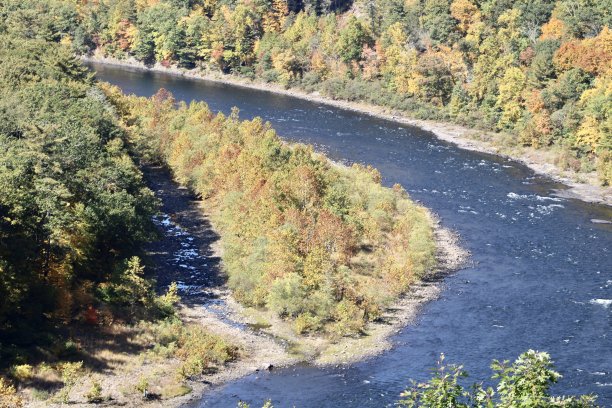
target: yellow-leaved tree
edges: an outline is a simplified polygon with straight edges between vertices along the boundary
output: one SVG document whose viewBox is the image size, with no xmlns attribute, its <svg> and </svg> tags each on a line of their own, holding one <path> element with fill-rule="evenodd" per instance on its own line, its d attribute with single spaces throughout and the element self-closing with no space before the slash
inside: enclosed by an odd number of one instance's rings
<svg viewBox="0 0 612 408">
<path fill-rule="evenodd" d="M 408 39 L 401 23 L 395 23 L 389 27 L 383 36 L 383 61 L 381 73 L 389 78 L 391 88 L 400 93 L 407 94 L 414 94 L 418 93 L 418 87 L 416 79 L 414 77 L 414 70 L 418 61 L 417 56 L 417 51 L 412 48 L 408 48 Z"/>
<path fill-rule="evenodd" d="M 525 88 L 526 76 L 520 68 L 516 67 L 511 67 L 506 70 L 498 85 L 499 93 L 497 99 L 496 106 L 503 112 L 497 126 L 501 129 L 506 128 L 513 128 L 522 115 L 524 101 L 523 96 L 523 92 Z"/>
</svg>

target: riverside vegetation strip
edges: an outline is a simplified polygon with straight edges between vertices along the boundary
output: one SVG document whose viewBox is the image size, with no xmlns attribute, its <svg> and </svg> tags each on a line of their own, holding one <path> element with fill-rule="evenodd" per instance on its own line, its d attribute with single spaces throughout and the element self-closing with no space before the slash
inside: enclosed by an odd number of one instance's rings
<svg viewBox="0 0 612 408">
<path fill-rule="evenodd" d="M 205 103 L 179 104 L 177 109 L 171 96 L 163 89 L 150 99 L 122 96 L 115 88 L 107 88 L 107 93 L 123 115 L 141 155 L 167 163 L 177 179 L 202 197 L 221 236 L 224 264 L 234 296 L 245 305 L 264 308 L 293 321 L 296 333 L 315 333 L 321 331 L 337 337 L 359 334 L 368 321 L 376 320 L 385 307 L 435 266 L 435 244 L 431 218 L 426 209 L 413 203 L 399 184 L 390 189 L 380 185 L 380 175 L 375 169 L 358 165 L 348 168 L 333 164 L 307 146 L 284 144 L 270 127 L 259 119 L 240 121 L 236 111 L 229 116 L 212 114 Z"/>
<path fill-rule="evenodd" d="M 551 178 L 570 188 L 557 190 L 556 195 L 561 197 L 574 198 L 589 202 L 608 204 L 612 204 L 612 187 L 600 183 L 596 172 L 577 171 L 566 166 L 558 166 L 559 150 L 553 146 L 549 148 L 532 149 L 528 146 L 513 144 L 511 134 L 475 129 L 456 124 L 432 120 L 415 119 L 405 112 L 365 102 L 336 99 L 323 95 L 318 91 L 310 92 L 297 88 L 287 88 L 281 85 L 235 75 L 196 69 L 187 69 L 174 66 L 165 66 L 159 63 L 149 66 L 133 58 L 121 59 L 96 54 L 81 57 L 85 62 L 96 63 L 163 73 L 247 88 L 289 96 L 361 113 L 406 125 L 415 126 L 435 134 L 438 138 L 455 144 L 464 149 L 498 155 L 517 161 L 527 166 L 537 173 Z"/>
</svg>

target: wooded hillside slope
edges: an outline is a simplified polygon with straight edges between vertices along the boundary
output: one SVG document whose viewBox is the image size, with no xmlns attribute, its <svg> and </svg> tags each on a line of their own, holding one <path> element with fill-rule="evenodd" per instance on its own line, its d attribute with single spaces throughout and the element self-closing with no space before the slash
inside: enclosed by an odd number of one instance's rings
<svg viewBox="0 0 612 408">
<path fill-rule="evenodd" d="M 69 44 L 80 54 L 98 51 L 117 58 L 133 57 L 146 63 L 176 64 L 182 67 L 201 67 L 319 92 L 333 98 L 364 101 L 405 111 L 418 118 L 452 121 L 472 127 L 511 133 L 507 143 L 537 148 L 553 146 L 558 167 L 586 172 L 597 169 L 602 185 L 612 183 L 612 148 L 610 109 L 612 102 L 611 68 L 612 64 L 612 0 L 358 0 L 354 1 L 240 0 L 11 0 L 8 7 L 13 9 L 5 24 L 18 26 L 25 31 L 42 30 L 49 38 Z M 45 23 L 32 23 L 32 15 L 46 15 Z"/>
</svg>

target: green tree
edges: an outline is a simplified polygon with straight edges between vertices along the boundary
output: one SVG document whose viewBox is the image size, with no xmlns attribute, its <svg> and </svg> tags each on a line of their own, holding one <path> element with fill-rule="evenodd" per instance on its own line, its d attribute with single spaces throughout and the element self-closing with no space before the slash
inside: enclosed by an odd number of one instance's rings
<svg viewBox="0 0 612 408">
<path fill-rule="evenodd" d="M 87 291 L 92 298 L 95 287 L 111 278 L 112 272 L 126 258 L 138 252 L 142 244 L 152 238 L 154 227 L 150 219 L 157 207 L 152 192 L 145 187 L 141 174 L 127 152 L 125 132 L 118 122 L 114 109 L 69 48 L 41 39 L 24 38 L 24 31 L 8 28 L 9 32 L 0 36 L 0 57 L 5 64 L 0 68 L 0 92 L 7 97 L 0 99 L 0 246 L 0 292 L 6 300 L 0 308 L 0 329 L 3 333 L 0 354 L 4 362 L 13 358 L 4 354 L 20 346 L 25 338 L 45 346 L 45 333 L 71 319 L 81 306 L 73 293 Z M 32 339 L 25 333 L 34 333 Z"/>
<path fill-rule="evenodd" d="M 559 17 L 565 24 L 570 34 L 579 38 L 590 37 L 597 35 L 604 25 L 608 27 L 612 26 L 612 16 L 610 12 L 612 8 L 612 0 L 562 0 L 557 3 L 556 8 Z"/>
<path fill-rule="evenodd" d="M 498 125 L 501 129 L 505 127 L 510 128 L 514 127 L 523 114 L 523 92 L 525 88 L 526 77 L 522 70 L 516 67 L 510 67 L 501 79 L 498 86 L 499 90 L 499 94 L 497 100 L 497 107 L 502 110 L 502 114 Z"/>
<path fill-rule="evenodd" d="M 422 25 L 427 31 L 432 40 L 438 43 L 448 44 L 449 45 L 455 42 L 458 38 L 457 31 L 456 33 L 457 22 L 452 16 L 450 10 L 451 0 L 424 0 L 423 13 L 421 19 Z"/>
<path fill-rule="evenodd" d="M 360 60 L 364 45 L 371 45 L 371 38 L 366 26 L 360 20 L 353 16 L 351 16 L 344 27 L 340 30 L 337 44 L 338 54 L 343 61 L 347 63 Z"/>
<path fill-rule="evenodd" d="M 553 62 L 553 58 L 555 53 L 559 47 L 560 43 L 556 40 L 544 40 L 537 43 L 535 47 L 535 55 L 532 60 L 528 74 L 528 78 L 531 85 L 536 88 L 542 88 L 547 85 L 547 81 L 556 77 L 556 70 Z"/>
</svg>

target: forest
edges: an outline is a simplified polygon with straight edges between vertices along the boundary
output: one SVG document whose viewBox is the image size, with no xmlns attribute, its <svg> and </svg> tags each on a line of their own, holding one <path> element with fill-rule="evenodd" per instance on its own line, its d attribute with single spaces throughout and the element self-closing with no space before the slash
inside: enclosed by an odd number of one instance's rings
<svg viewBox="0 0 612 408">
<path fill-rule="evenodd" d="M 78 309 L 91 304 L 95 293 L 103 290 L 102 284 L 112 279 L 120 280 L 128 259 L 139 254 L 142 244 L 154 238 L 156 232 L 150 219 L 157 209 L 156 199 L 144 183 L 140 171 L 128 154 L 125 144 L 125 134 L 119 126 L 112 109 L 86 69 L 65 48 L 37 39 L 30 40 L 4 35 L 0 39 L 0 56 L 3 62 L 0 71 L 0 89 L 2 93 L 0 119 L 0 295 L 3 300 L 0 311 L 0 326 L 3 336 L 0 353 L 4 362 L 14 346 L 45 343 L 45 327 L 60 321 L 70 321 Z"/>
<path fill-rule="evenodd" d="M 155 63 L 229 73 L 315 92 L 337 99 L 368 102 L 408 112 L 413 117 L 456 122 L 474 128 L 493 130 L 510 134 L 507 144 L 553 149 L 558 167 L 585 172 L 596 170 L 603 186 L 612 183 L 611 98 L 612 34 L 610 30 L 612 0 L 358 0 L 354 1 L 308 0 L 29 0 L 24 2 L 11 0 L 9 25 L 31 20 L 33 14 L 45 13 L 48 18 L 43 27 L 23 25 L 27 30 L 42 29 L 80 54 L 97 52 L 120 59 L 132 57 L 147 64 Z"/>
<path fill-rule="evenodd" d="M 236 358 L 236 348 L 199 326 L 188 325 L 179 320 L 175 308 L 180 299 L 175 283 L 168 288 L 156 288 L 155 277 L 147 273 L 145 245 L 159 237 L 152 218 L 158 211 L 158 200 L 146 185 L 141 171 L 128 146 L 128 136 L 115 109 L 88 71 L 67 47 L 37 36 L 33 38 L 3 27 L 0 31 L 0 194 L 0 380 L 0 408 L 18 408 L 25 402 L 18 390 L 27 390 L 28 399 L 60 404 L 70 402 L 76 383 L 90 385 L 84 398 L 91 402 L 102 402 L 101 376 L 89 377 L 105 365 L 97 351 L 115 347 L 127 355 L 135 346 L 161 350 L 152 355 L 183 377 L 197 375 L 209 367 Z M 122 333 L 128 335 L 127 343 L 118 341 Z"/>
<path fill-rule="evenodd" d="M 141 167 L 151 164 L 164 166 L 201 201 L 221 238 L 223 265 L 232 294 L 242 305 L 273 311 L 303 336 L 359 337 L 381 312 L 436 268 L 434 222 L 429 210 L 415 203 L 401 186 L 383 187 L 379 171 L 367 165 L 338 165 L 306 145 L 285 143 L 262 119 L 241 120 L 237 109 L 228 115 L 213 113 L 204 102 L 179 103 L 163 88 L 150 99 L 123 95 L 117 87 L 96 82 L 77 56 L 94 52 L 151 63 L 219 71 L 322 93 L 334 98 L 366 101 L 407 111 L 418 117 L 446 120 L 512 133 L 515 144 L 559 148 L 559 160 L 576 170 L 598 169 L 603 185 L 612 182 L 610 143 L 611 56 L 610 1 L 580 0 L 388 0 L 327 1 L 241 0 L 9 0 L 0 2 L 0 352 L 0 407 L 21 407 L 26 399 L 61 404 L 73 402 L 76 392 L 83 402 L 104 403 L 103 377 L 90 345 L 126 337 L 121 354 L 138 346 L 138 369 L 151 370 L 171 382 L 156 386 L 160 397 L 168 399 L 191 392 L 188 381 L 240 358 L 243 350 L 200 325 L 182 321 L 177 309 L 181 300 L 175 283 L 160 289 L 148 268 L 145 246 L 160 237 L 154 221 L 161 205 L 147 184 Z M 594 406 L 594 399 L 551 397 L 548 388 L 559 379 L 547 354 L 528 352 L 514 362 L 493 362 L 498 388 L 461 387 L 462 367 L 440 365 L 429 383 L 416 383 L 401 396 L 400 406 Z M 134 375 L 128 392 L 146 398 L 153 386 L 149 377 Z"/>
</svg>

